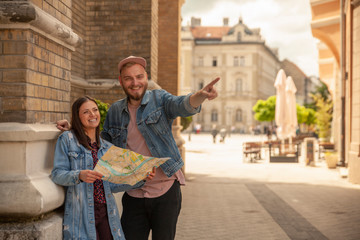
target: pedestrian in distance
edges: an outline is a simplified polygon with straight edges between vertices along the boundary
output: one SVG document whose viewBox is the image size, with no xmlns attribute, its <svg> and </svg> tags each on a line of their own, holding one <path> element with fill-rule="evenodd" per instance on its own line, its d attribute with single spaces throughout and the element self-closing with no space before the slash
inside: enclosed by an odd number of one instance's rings
<svg viewBox="0 0 360 240">
<path fill-rule="evenodd" d="M 221 128 L 220 131 L 220 139 L 221 137 L 220 142 L 225 143 L 225 139 L 227 132 L 225 128 Z"/>
<path fill-rule="evenodd" d="M 216 137 L 218 133 L 218 128 L 217 130 L 216 125 L 214 125 L 212 129 L 211 134 L 213 138 L 213 143 L 216 143 Z"/>
<path fill-rule="evenodd" d="M 94 99 L 86 96 L 77 99 L 72 106 L 71 130 L 61 133 L 56 144 L 54 159 L 54 166 L 51 175 L 51 179 L 57 184 L 66 187 L 65 205 L 63 227 L 63 239 L 73 239 L 106 240 L 111 239 L 124 240 L 125 238 L 119 219 L 119 213 L 112 193 L 118 192 L 140 187 L 145 184 L 143 180 L 133 186 L 122 184 L 116 184 L 101 180 L 103 175 L 93 170 L 98 160 L 113 145 L 102 139 L 99 134 L 100 114 L 98 107 Z M 154 172 L 149 175 L 148 180 L 152 179 L 155 173 Z"/>
<path fill-rule="evenodd" d="M 221 78 L 216 78 L 199 91 L 183 96 L 175 96 L 162 89 L 147 91 L 148 79 L 146 71 L 146 61 L 143 57 L 129 56 L 119 62 L 118 67 L 120 83 L 127 97 L 116 102 L 109 108 L 103 128 L 102 137 L 119 147 L 126 148 L 147 156 L 162 157 L 170 157 L 170 159 L 159 167 L 153 179 L 146 182 L 142 188 L 128 191 L 122 197 L 123 211 L 121 219 L 122 226 L 127 240 L 147 240 L 151 229 L 153 240 L 166 240 L 175 238 L 177 220 L 180 212 L 182 199 L 180 185 L 185 185 L 185 179 L 181 169 L 184 164 L 172 133 L 172 123 L 178 117 L 187 117 L 200 112 L 201 105 L 206 99 L 211 100 L 217 97 L 217 92 L 214 86 Z M 66 128 L 65 121 L 58 121 L 58 129 Z"/>
</svg>

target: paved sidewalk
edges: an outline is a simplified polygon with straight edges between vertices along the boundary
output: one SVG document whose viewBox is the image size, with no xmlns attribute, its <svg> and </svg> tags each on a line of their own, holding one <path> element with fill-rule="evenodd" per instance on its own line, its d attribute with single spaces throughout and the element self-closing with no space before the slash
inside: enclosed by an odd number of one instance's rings
<svg viewBox="0 0 360 240">
<path fill-rule="evenodd" d="M 304 239 L 332 239 L 337 240 L 360 239 L 360 185 L 350 184 L 348 180 L 340 177 L 338 169 L 328 169 L 323 162 L 317 162 L 316 167 L 308 167 L 303 163 L 269 163 L 266 159 L 255 163 L 243 163 L 242 158 L 242 141 L 260 140 L 264 136 L 255 136 L 233 135 L 225 140 L 225 144 L 219 143 L 213 144 L 211 135 L 206 133 L 197 135 L 192 134 L 190 143 L 187 135 L 183 135 L 186 149 L 186 173 L 187 185 L 182 187 L 183 199 L 183 204 L 178 224 L 176 240 L 207 239 Z"/>
</svg>

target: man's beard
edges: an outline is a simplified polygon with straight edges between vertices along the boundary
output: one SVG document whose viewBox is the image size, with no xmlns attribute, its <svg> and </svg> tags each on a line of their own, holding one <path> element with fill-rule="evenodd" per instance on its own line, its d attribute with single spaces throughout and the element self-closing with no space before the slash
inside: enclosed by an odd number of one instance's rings
<svg viewBox="0 0 360 240">
<path fill-rule="evenodd" d="M 147 89 L 147 85 L 148 84 L 144 85 L 143 92 L 140 94 L 138 94 L 134 95 L 129 92 L 127 88 L 126 90 L 124 87 L 124 91 L 126 95 L 127 95 L 129 99 L 136 101 L 138 101 L 142 99 L 145 94 L 145 93 Z"/>
</svg>

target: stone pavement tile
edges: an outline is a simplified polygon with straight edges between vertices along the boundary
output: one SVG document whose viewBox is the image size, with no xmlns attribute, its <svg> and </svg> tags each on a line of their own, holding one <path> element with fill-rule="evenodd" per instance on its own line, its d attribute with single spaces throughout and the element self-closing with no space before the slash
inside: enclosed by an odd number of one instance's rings
<svg viewBox="0 0 360 240">
<path fill-rule="evenodd" d="M 276 194 L 271 190 L 264 184 L 255 183 L 257 184 L 246 184 L 247 187 L 253 194 L 272 217 L 276 223 L 278 223 L 281 227 L 291 239 L 295 240 L 308 239 L 320 239 L 326 240 L 327 238 L 317 229 L 301 215 L 297 212 Z"/>
<path fill-rule="evenodd" d="M 316 185 L 300 184 L 267 184 L 268 187 L 280 197 L 295 210 L 309 221 L 314 226 L 326 236 L 330 239 L 360 239 L 360 190 L 346 188 Z"/>
<path fill-rule="evenodd" d="M 207 239 L 227 239 L 231 240 L 236 239 L 289 239 L 277 223 L 274 222 L 268 213 L 246 187 L 245 185 L 240 182 L 233 179 L 221 179 L 218 184 L 218 178 L 207 177 L 203 175 L 191 175 L 192 179 L 187 181 L 187 185 L 182 188 L 183 196 L 183 203 L 180 215 L 177 229 L 176 240 Z"/>
<path fill-rule="evenodd" d="M 213 144 L 210 135 L 193 135 L 192 142 L 186 141 L 186 160 L 185 164 L 187 185 L 182 187 L 183 197 L 183 204 L 179 219 L 176 240 L 199 239 L 281 239 L 308 239 L 316 239 L 320 236 L 332 240 L 351 240 L 360 239 L 360 185 L 351 184 L 345 179 L 340 177 L 338 169 L 333 170 L 327 169 L 323 162 L 317 162 L 317 167 L 307 167 L 303 163 L 277 164 L 269 163 L 266 159 L 256 164 L 243 163 L 242 158 L 242 141 L 258 141 L 254 136 L 233 135 L 226 140 L 226 144 Z M 258 194 L 248 188 L 253 184 L 259 184 L 267 188 L 268 193 Z M 280 221 L 279 216 L 288 221 Z"/>
<path fill-rule="evenodd" d="M 360 222 L 360 191 L 356 189 L 343 188 L 339 187 L 321 186 L 299 183 L 267 183 L 243 181 L 238 179 L 213 177 L 199 174 L 187 174 L 188 179 L 186 187 L 182 187 L 183 203 L 178 223 L 176 240 L 201 239 L 285 239 L 308 239 L 353 240 L 360 239 L 360 230 L 358 226 Z M 261 186 L 268 190 L 257 193 L 253 186 Z"/>
</svg>

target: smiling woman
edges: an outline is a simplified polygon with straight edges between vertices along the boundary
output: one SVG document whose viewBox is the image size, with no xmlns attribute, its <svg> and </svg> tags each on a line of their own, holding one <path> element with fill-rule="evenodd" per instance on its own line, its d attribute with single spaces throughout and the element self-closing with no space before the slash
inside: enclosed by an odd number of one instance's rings
<svg viewBox="0 0 360 240">
<path fill-rule="evenodd" d="M 63 225 L 63 239 L 101 239 L 112 239 L 125 240 L 124 235 L 120 224 L 118 212 L 114 197 L 111 193 L 129 190 L 135 188 L 140 187 L 145 183 L 141 181 L 132 186 L 125 184 L 114 184 L 102 180 L 103 175 L 93 170 L 99 160 L 112 145 L 112 144 L 100 138 L 100 112 L 96 101 L 90 97 L 86 96 L 77 99 L 72 106 L 72 110 L 71 129 L 61 134 L 56 144 L 54 160 L 54 167 L 51 174 L 51 178 L 55 183 L 66 187 L 65 211 Z M 91 197 L 80 197 L 83 196 L 89 196 L 87 192 L 92 190 Z"/>
</svg>

